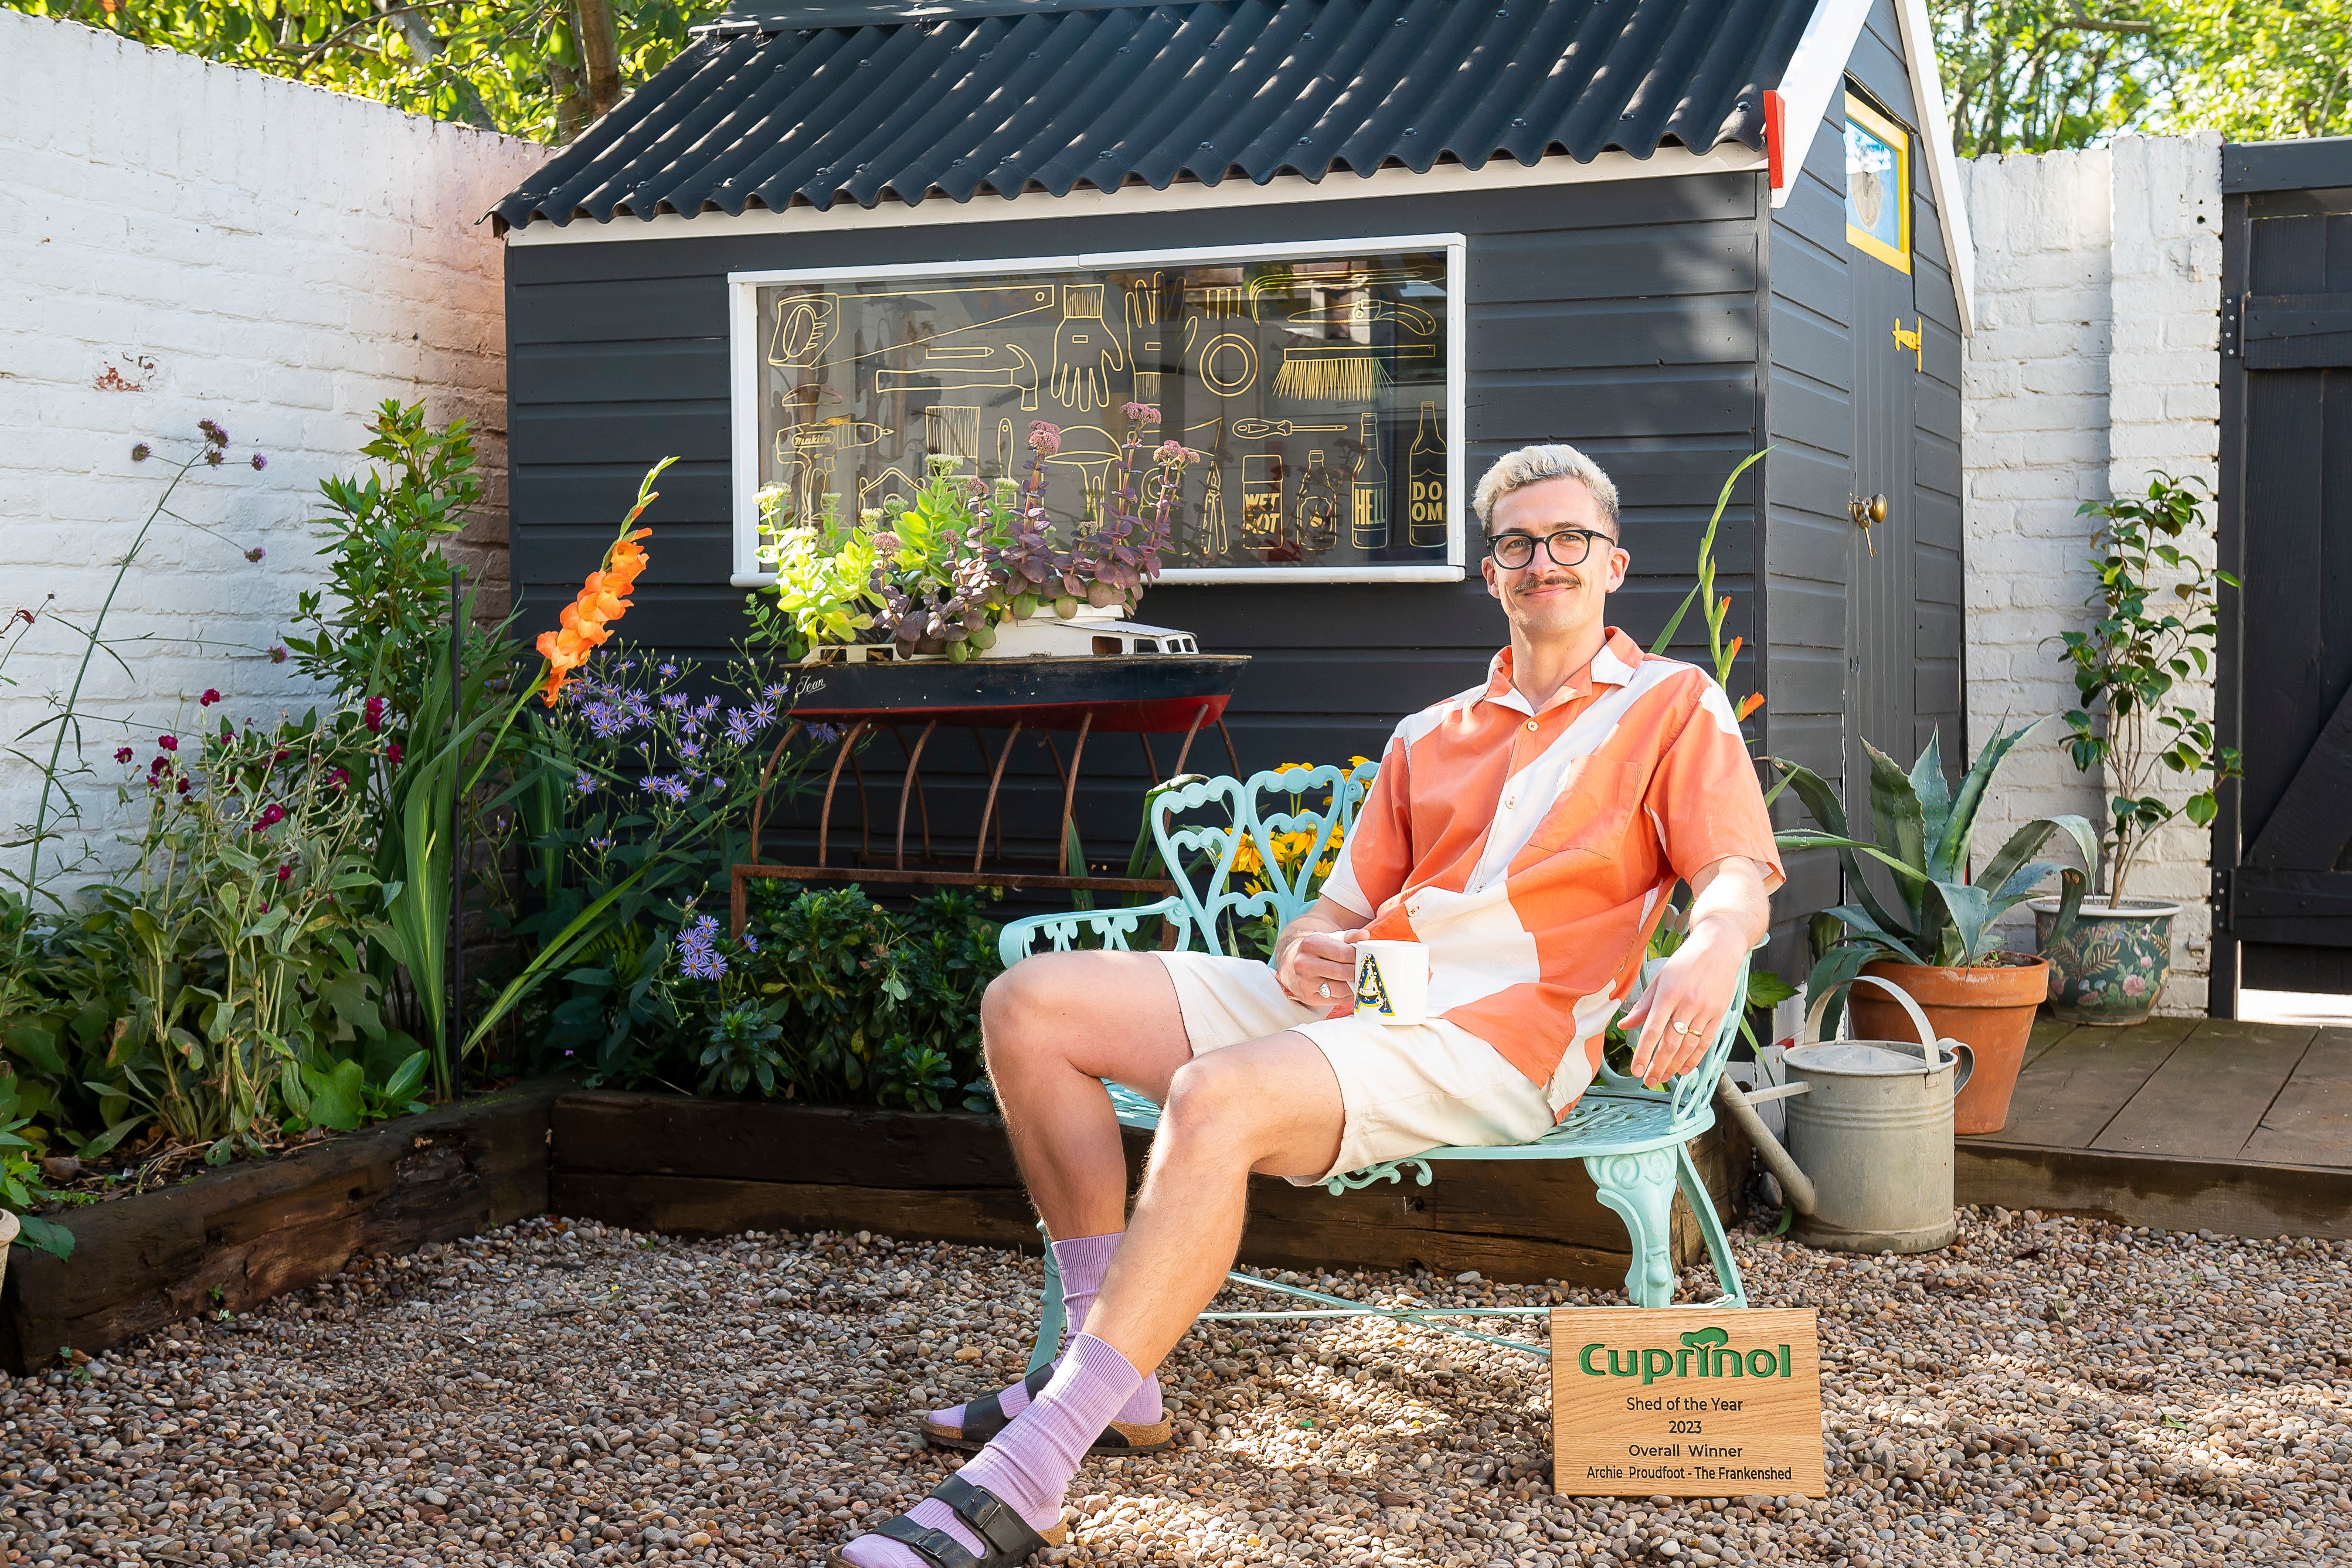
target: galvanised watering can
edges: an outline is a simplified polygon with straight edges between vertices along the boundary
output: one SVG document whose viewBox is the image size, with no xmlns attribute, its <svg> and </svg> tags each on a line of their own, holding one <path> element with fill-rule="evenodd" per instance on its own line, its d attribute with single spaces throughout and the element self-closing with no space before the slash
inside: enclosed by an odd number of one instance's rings
<svg viewBox="0 0 2352 1568">
<path fill-rule="evenodd" d="M 1783 1057 L 1791 1082 L 1749 1095 L 1727 1078 L 1717 1081 L 1717 1096 L 1750 1137 L 1795 1211 L 1792 1239 L 1827 1249 L 1879 1253 L 1916 1253 L 1941 1249 L 1955 1239 L 1953 1099 L 1974 1069 L 1973 1053 L 1964 1042 L 1937 1039 L 1922 1009 L 1901 988 L 1877 976 L 1860 976 L 1853 983 L 1877 986 L 1899 1002 L 1917 1031 L 1919 1042 L 1818 1039 L 1821 1020 L 1834 992 L 1815 999 L 1808 1009 L 1802 1042 Z M 1752 1108 L 1758 1102 L 1786 1097 L 1787 1147 L 1775 1138 Z"/>
</svg>

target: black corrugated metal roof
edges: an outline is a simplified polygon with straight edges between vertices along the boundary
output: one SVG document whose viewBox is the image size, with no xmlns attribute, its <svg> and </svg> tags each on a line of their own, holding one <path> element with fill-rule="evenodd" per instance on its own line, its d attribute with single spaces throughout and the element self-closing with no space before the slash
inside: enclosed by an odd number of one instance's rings
<svg viewBox="0 0 2352 1568">
<path fill-rule="evenodd" d="M 1669 142 L 1702 153 L 1727 141 L 1763 148 L 1765 88 L 1777 85 L 1815 0 L 1186 0 L 1149 5 L 1100 0 L 885 0 L 863 5 L 772 5 L 712 29 L 493 209 L 505 225 L 853 203 L 863 204 L 1151 184 L 1358 172 L 1562 154 L 1585 162 L 1612 149 L 1645 157 Z"/>
</svg>

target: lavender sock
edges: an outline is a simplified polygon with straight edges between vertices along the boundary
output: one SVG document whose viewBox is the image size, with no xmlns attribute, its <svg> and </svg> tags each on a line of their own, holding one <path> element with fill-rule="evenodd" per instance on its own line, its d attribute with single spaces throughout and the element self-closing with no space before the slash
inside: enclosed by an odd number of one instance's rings
<svg viewBox="0 0 2352 1568">
<path fill-rule="evenodd" d="M 1033 1405 L 961 1469 L 961 1479 L 993 1494 L 1040 1532 L 1057 1523 L 1069 1483 L 1096 1437 L 1135 1392 L 1144 1377 L 1120 1353 L 1101 1340 L 1081 1334 L 1070 1343 L 1054 1377 Z M 842 1548 L 840 1555 L 857 1568 L 929 1568 L 910 1549 L 884 1536 L 861 1535 Z M 968 1531 L 945 1503 L 929 1498 L 908 1511 L 914 1522 L 943 1531 L 976 1554 L 985 1554 L 987 1544 Z"/>
<path fill-rule="evenodd" d="M 1064 1344 L 1073 1343 L 1083 1332 L 1087 1312 L 1097 1295 L 1110 1262 L 1123 1237 L 1123 1231 L 1051 1242 L 1063 1289 L 1066 1322 Z M 1160 1389 L 1155 1375 L 1148 1376 L 1113 1418 L 1128 1425 L 1153 1425 L 1164 1417 Z M 1024 1383 L 1017 1382 L 998 1392 L 999 1406 L 1008 1419 L 1016 1416 L 1032 1403 Z M 928 1420 L 938 1426 L 961 1430 L 965 1423 L 963 1405 L 929 1412 Z"/>
</svg>

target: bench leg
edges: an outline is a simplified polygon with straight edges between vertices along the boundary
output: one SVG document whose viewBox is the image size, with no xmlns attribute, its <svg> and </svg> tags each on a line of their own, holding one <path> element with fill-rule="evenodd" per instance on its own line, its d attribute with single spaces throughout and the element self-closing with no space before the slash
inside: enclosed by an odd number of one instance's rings
<svg viewBox="0 0 2352 1568">
<path fill-rule="evenodd" d="M 1026 1367 L 1027 1373 L 1034 1373 L 1050 1364 L 1059 1354 L 1066 1322 L 1063 1290 L 1056 1260 L 1045 1227 L 1042 1223 L 1038 1228 L 1041 1235 L 1046 1237 L 1044 1259 L 1045 1272 L 1038 1334 Z"/>
<path fill-rule="evenodd" d="M 1726 1301 L 1744 1308 L 1748 1302 L 1718 1214 L 1689 1153 L 1687 1144 L 1675 1148 L 1679 1187 L 1697 1220 L 1705 1243 Z"/>
<path fill-rule="evenodd" d="M 1626 1276 L 1627 1294 L 1637 1307 L 1660 1308 L 1671 1305 L 1675 1283 L 1671 1249 L 1671 1213 L 1676 1181 L 1675 1151 L 1662 1148 L 1630 1154 L 1587 1157 L 1584 1162 L 1598 1189 L 1599 1200 L 1624 1221 L 1632 1242 L 1632 1262 Z"/>
</svg>

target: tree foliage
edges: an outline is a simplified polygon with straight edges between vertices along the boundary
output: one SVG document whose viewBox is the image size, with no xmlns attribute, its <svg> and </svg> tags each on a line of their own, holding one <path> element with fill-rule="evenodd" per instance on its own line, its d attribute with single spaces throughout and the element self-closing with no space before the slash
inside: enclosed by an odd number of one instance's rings
<svg viewBox="0 0 2352 1568">
<path fill-rule="evenodd" d="M 693 26 L 716 18 L 724 0 L 0 0 L 6 8 L 82 22 L 139 43 L 177 50 L 383 101 L 401 110 L 544 141 L 563 142 L 681 51 Z"/>
<path fill-rule="evenodd" d="M 2122 131 L 2175 133 L 2210 129 L 2235 141 L 2333 135 L 2352 131 L 2352 0 L 1932 0 L 1936 40 L 1960 155 L 2086 148 Z"/>
</svg>

